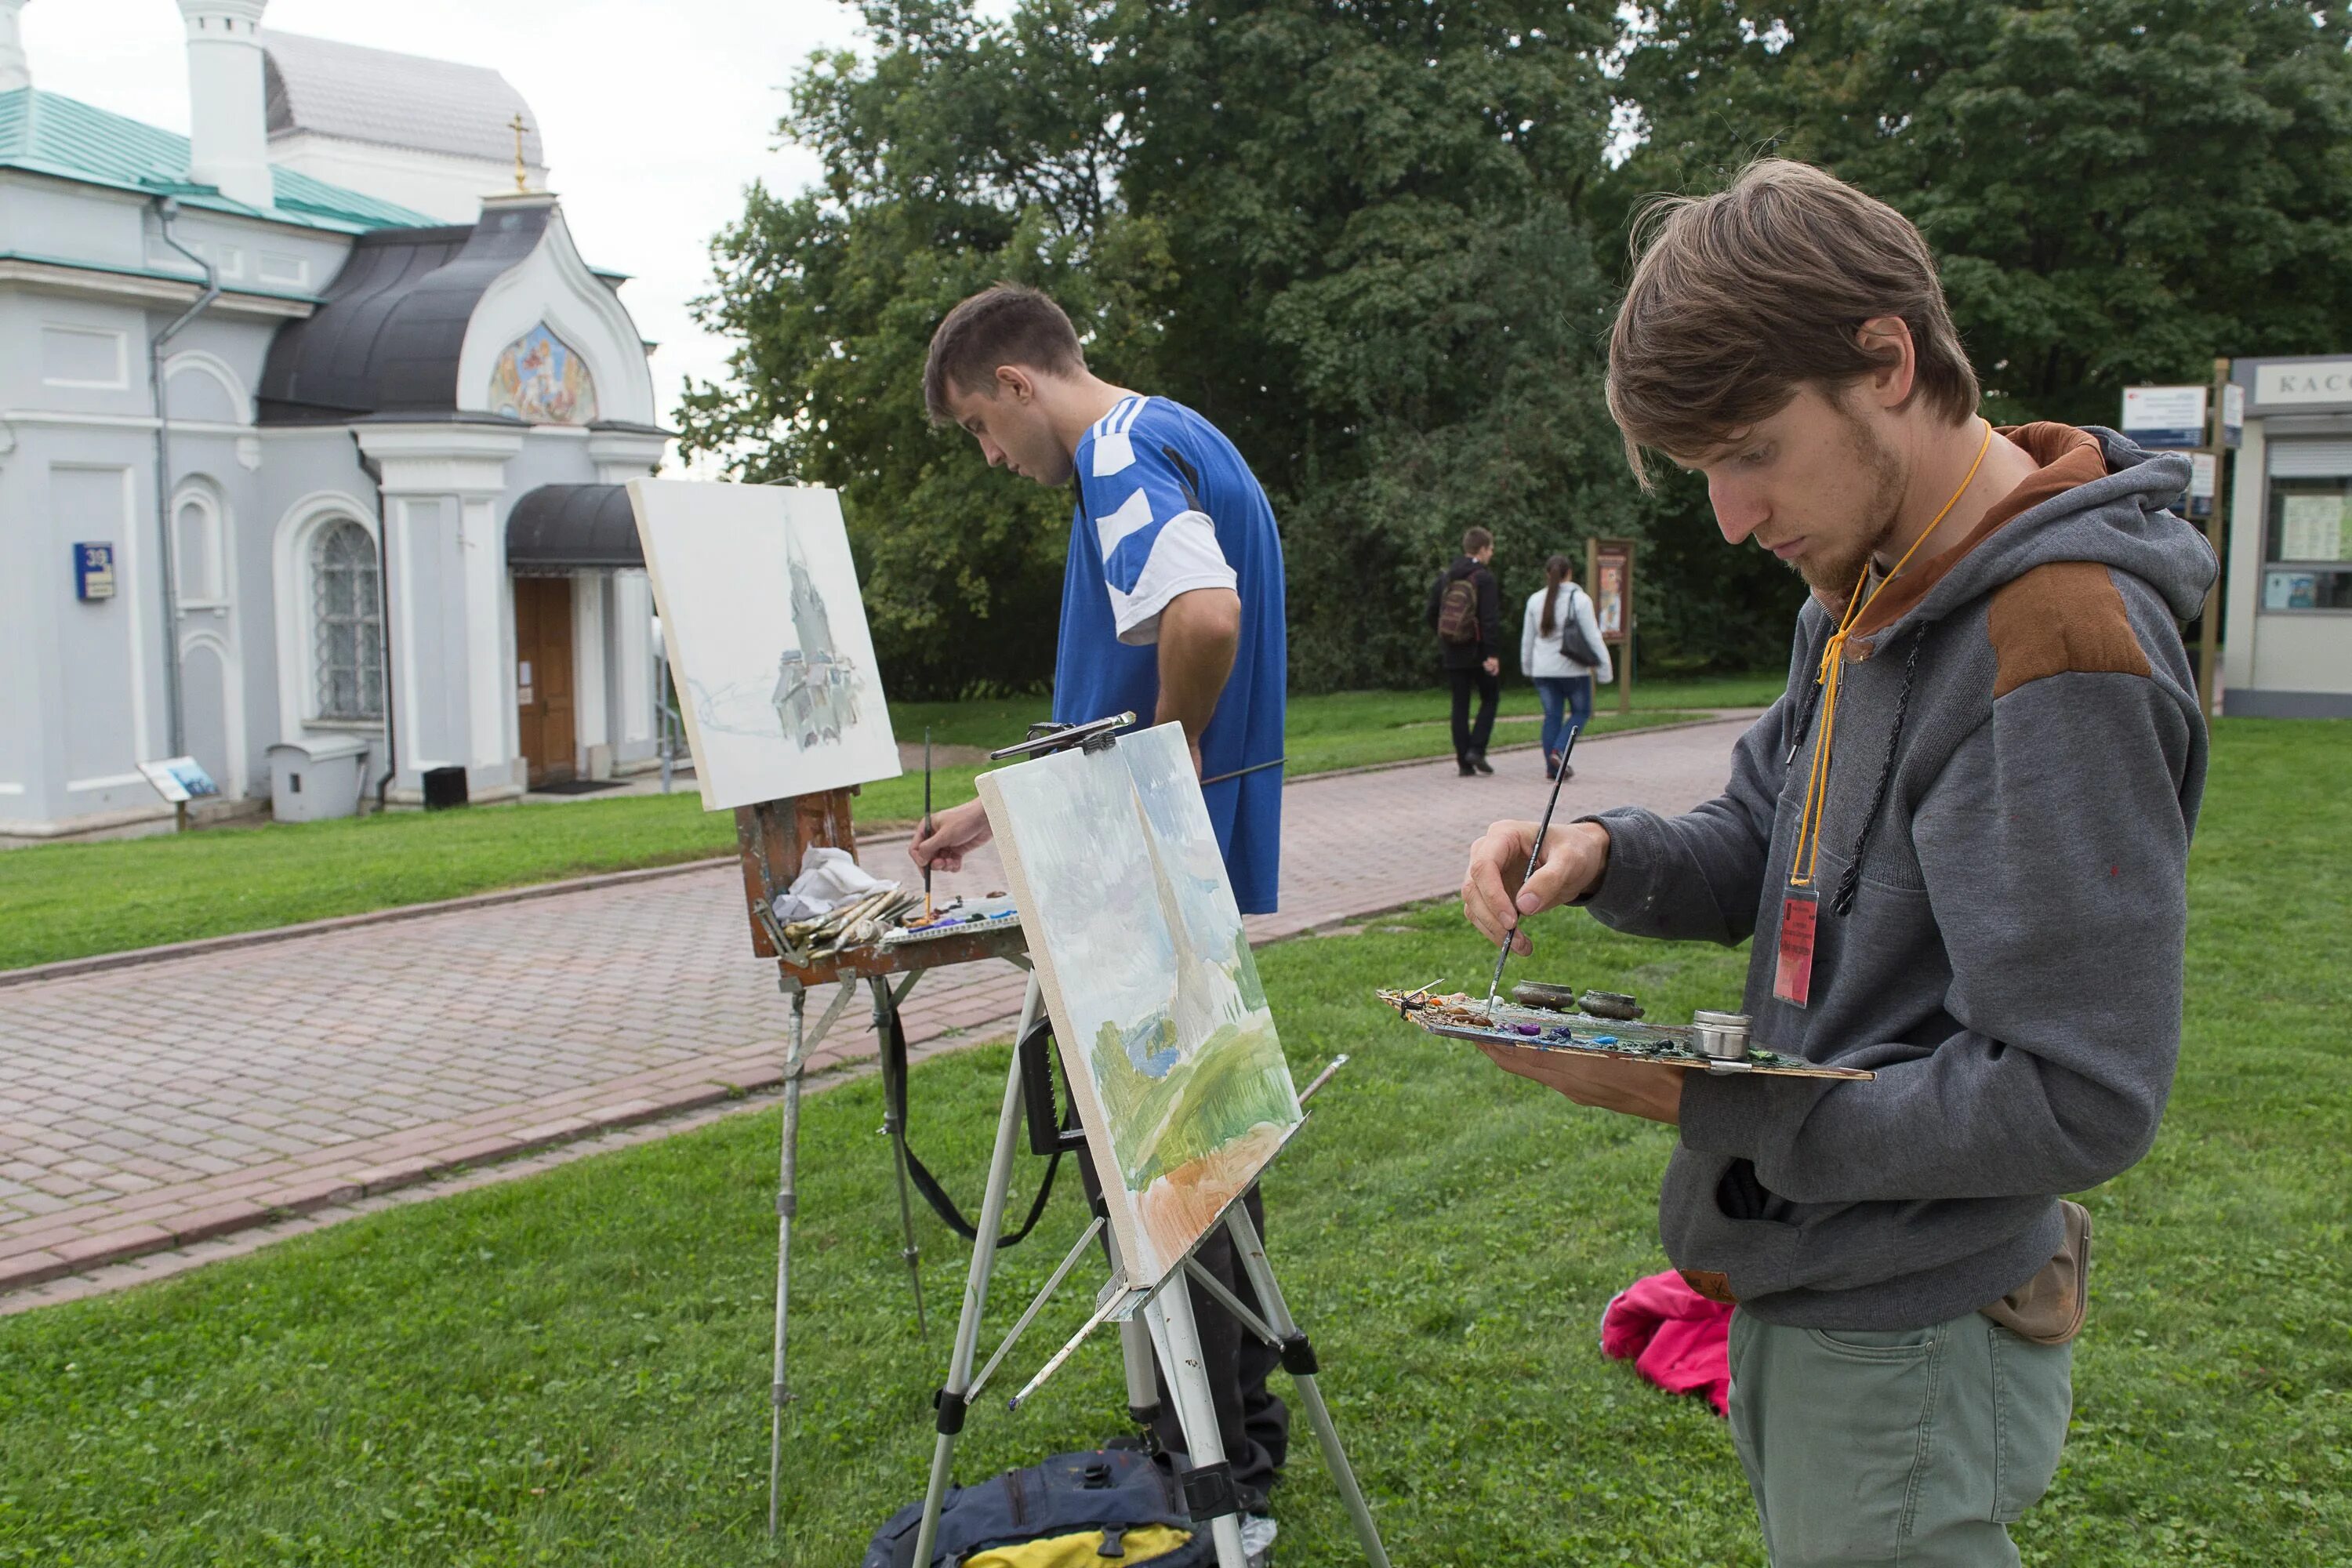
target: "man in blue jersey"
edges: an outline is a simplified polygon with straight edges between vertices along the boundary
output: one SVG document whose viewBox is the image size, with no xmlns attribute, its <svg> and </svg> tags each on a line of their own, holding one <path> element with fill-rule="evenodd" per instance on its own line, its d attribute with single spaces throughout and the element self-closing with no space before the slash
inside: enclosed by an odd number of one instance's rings
<svg viewBox="0 0 2352 1568">
<path fill-rule="evenodd" d="M 1048 486 L 1076 484 L 1053 695 L 1053 718 L 1075 723 L 1131 710 L 1146 723 L 1181 723 L 1241 911 L 1267 913 L 1276 909 L 1286 656 L 1283 556 L 1265 494 L 1231 442 L 1190 407 L 1108 384 L 1088 371 L 1069 318 L 1041 292 L 1006 283 L 964 300 L 940 325 L 925 369 L 925 400 L 934 421 L 956 423 L 974 437 L 989 462 Z M 1255 1560 L 1273 1534 L 1265 1502 L 1286 1451 L 1286 1412 L 1264 1384 L 1277 1358 L 1197 1290 L 1193 1298 L 1223 1438 Z M 938 813 L 909 850 L 917 864 L 953 869 L 991 831 L 979 802 Z M 1200 1260 L 1254 1310 L 1256 1301 L 1222 1230 L 1200 1249 Z M 1163 1382 L 1161 1442 L 1182 1446 Z M 1248 1206 L 1262 1226 L 1263 1207 L 1254 1188 Z"/>
</svg>

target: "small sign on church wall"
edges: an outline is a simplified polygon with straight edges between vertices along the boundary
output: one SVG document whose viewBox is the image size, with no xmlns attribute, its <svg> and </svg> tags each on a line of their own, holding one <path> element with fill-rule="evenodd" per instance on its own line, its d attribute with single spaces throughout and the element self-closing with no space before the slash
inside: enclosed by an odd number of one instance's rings
<svg viewBox="0 0 2352 1568">
<path fill-rule="evenodd" d="M 111 599 L 115 595 L 114 547 L 110 542 L 77 542 L 73 545 L 77 598 L 84 602 Z"/>
</svg>

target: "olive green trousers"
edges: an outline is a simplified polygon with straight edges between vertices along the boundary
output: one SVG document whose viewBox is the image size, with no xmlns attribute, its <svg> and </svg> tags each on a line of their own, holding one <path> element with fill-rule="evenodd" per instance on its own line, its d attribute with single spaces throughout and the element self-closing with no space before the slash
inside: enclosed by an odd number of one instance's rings
<svg viewBox="0 0 2352 1568">
<path fill-rule="evenodd" d="M 1834 1564 L 1898 1564 L 1905 1568 L 2009 1568 L 2021 1561 L 2006 1528 L 2041 1498 L 2054 1476 L 2071 1411 L 2071 1347 L 2033 1344 L 1976 1313 L 1923 1329 L 1883 1331 L 1808 1330 L 1769 1324 L 1741 1310 L 1731 1320 L 1729 1418 L 1735 1442 L 1752 1489 L 1773 1568 L 1823 1568 Z"/>
</svg>

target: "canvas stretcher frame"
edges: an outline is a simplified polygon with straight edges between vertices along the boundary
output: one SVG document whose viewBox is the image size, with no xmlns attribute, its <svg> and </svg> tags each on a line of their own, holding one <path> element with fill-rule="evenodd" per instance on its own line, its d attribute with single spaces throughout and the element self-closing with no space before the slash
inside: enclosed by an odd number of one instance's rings
<svg viewBox="0 0 2352 1568">
<path fill-rule="evenodd" d="M 1071 1093 L 1077 1102 L 1119 1253 L 1138 1287 L 1160 1284 L 1274 1158 L 1304 1119 L 1180 725 L 1126 733 L 1102 750 L 1068 751 L 982 775 L 977 783 L 1023 921 Z"/>
</svg>

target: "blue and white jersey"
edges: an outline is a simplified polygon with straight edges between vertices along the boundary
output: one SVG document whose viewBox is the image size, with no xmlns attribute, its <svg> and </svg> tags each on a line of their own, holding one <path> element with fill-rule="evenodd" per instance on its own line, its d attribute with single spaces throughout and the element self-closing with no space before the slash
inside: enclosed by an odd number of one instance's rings
<svg viewBox="0 0 2352 1568">
<path fill-rule="evenodd" d="M 1150 725 L 1158 704 L 1158 621 L 1169 603 L 1182 593 L 1202 588 L 1233 588 L 1243 605 L 1234 666 L 1202 742 L 1203 775 L 1209 779 L 1283 757 L 1286 673 L 1284 566 L 1276 526 L 1265 495 L 1232 443 L 1196 412 L 1165 398 L 1129 396 L 1090 428 L 1075 453 L 1078 496 L 1069 544 L 1055 686 L 1055 719 L 1076 723 L 1128 710 Z M 1277 904 L 1282 769 L 1272 766 L 1204 788 L 1204 795 L 1242 912 L 1272 912 Z"/>
</svg>

